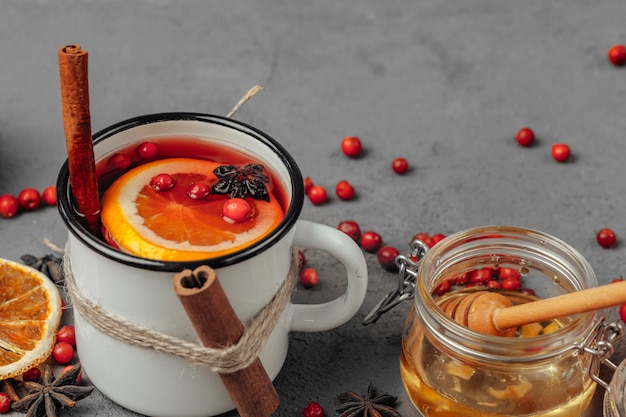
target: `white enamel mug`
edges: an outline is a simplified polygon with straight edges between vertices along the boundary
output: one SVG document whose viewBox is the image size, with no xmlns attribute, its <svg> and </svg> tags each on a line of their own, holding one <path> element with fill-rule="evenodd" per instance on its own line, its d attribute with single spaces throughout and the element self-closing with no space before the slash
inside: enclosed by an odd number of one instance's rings
<svg viewBox="0 0 626 417">
<path fill-rule="evenodd" d="M 299 219 L 304 199 L 303 178 L 293 158 L 274 139 L 252 127 L 225 117 L 193 113 L 167 113 L 139 117 L 116 124 L 94 135 L 95 158 L 99 161 L 132 144 L 139 144 L 148 139 L 162 137 L 192 137 L 230 147 L 251 155 L 267 164 L 284 187 L 288 202 L 284 219 L 274 231 L 260 241 L 245 249 L 227 256 L 192 262 L 164 262 L 138 258 L 113 249 L 100 238 L 92 235 L 82 223 L 72 204 L 67 163 L 61 169 L 57 183 L 59 210 L 69 230 L 68 247 L 73 280 L 82 295 L 112 314 L 142 326 L 191 342 L 198 343 L 197 335 L 173 289 L 172 280 L 175 273 L 207 264 L 214 269 L 236 313 L 246 323 L 270 301 L 286 278 L 291 264 L 293 247 L 321 250 L 338 259 L 346 267 L 347 283 L 345 292 L 336 299 L 322 304 L 306 305 L 289 303 L 260 354 L 260 358 L 271 380 L 277 376 L 286 358 L 289 331 L 324 331 L 341 325 L 353 317 L 363 302 L 367 287 L 367 270 L 362 251 L 352 239 L 335 228 Z M 176 356 L 127 344 L 98 330 L 76 310 L 75 325 L 79 359 L 91 382 L 111 400 L 132 411 L 151 416 L 199 417 L 216 415 L 232 410 L 234 406 L 218 375 L 207 368 L 195 366 Z"/>
</svg>

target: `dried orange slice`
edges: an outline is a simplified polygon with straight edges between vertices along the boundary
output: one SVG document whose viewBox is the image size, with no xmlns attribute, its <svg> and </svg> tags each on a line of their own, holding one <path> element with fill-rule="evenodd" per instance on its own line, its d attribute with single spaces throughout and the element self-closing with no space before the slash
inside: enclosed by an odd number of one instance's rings
<svg viewBox="0 0 626 417">
<path fill-rule="evenodd" d="M 29 369 L 43 362 L 49 357 L 55 342 L 55 336 L 61 316 L 61 298 L 58 290 L 53 282 L 41 272 L 27 266 L 9 261 L 0 259 L 0 380 L 20 375 Z"/>
<path fill-rule="evenodd" d="M 203 259 L 232 253 L 260 240 L 278 225 L 284 216 L 282 207 L 270 192 L 268 201 L 247 196 L 245 200 L 252 206 L 254 215 L 250 220 L 237 223 L 229 223 L 222 217 L 222 209 L 229 196 L 222 194 L 212 194 L 205 198 L 191 199 L 187 193 L 192 183 L 203 183 L 210 187 L 219 181 L 213 170 L 222 165 L 211 161 L 188 158 L 172 158 L 154 161 L 138 166 L 125 173 L 108 188 L 103 197 L 101 216 L 103 226 L 110 238 L 121 250 L 144 258 L 168 261 L 183 261 Z M 158 191 L 150 186 L 150 180 L 165 173 L 175 179 L 175 186 L 170 189 Z"/>
</svg>

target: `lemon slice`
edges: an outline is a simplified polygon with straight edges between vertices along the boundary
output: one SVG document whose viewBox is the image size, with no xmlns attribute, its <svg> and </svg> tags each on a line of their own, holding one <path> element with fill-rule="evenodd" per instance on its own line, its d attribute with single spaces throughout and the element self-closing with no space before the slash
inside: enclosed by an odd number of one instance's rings
<svg viewBox="0 0 626 417">
<path fill-rule="evenodd" d="M 6 260 L 0 259 L 0 380 L 20 375 L 29 369 L 45 361 L 49 356 L 54 346 L 56 333 L 62 313 L 61 309 L 62 303 L 58 289 L 52 281 L 42 273 L 30 267 Z"/>
<path fill-rule="evenodd" d="M 254 215 L 248 220 L 231 224 L 223 218 L 222 209 L 229 196 L 221 194 L 211 194 L 205 198 L 189 198 L 188 190 L 192 183 L 204 183 L 210 187 L 219 181 L 213 170 L 222 165 L 211 161 L 188 158 L 172 158 L 150 162 L 134 168 L 125 173 L 110 186 L 103 196 L 101 218 L 106 232 L 121 250 L 144 258 L 168 261 L 187 261 L 219 256 L 235 252 L 261 239 L 273 230 L 284 217 L 283 209 L 271 192 L 267 201 L 244 197 L 252 207 Z M 151 179 L 161 174 L 167 174 L 176 180 L 172 189 L 157 191 L 150 186 Z"/>
</svg>

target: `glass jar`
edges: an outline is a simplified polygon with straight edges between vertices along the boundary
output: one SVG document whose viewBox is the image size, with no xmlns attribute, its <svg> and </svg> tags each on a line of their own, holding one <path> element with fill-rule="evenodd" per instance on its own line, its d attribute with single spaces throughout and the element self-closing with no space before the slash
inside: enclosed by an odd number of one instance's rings
<svg viewBox="0 0 626 417">
<path fill-rule="evenodd" d="M 580 417 L 593 398 L 599 365 L 606 355 L 604 349 L 596 349 L 597 342 L 607 339 L 607 327 L 596 312 L 582 313 L 519 329 L 515 337 L 494 336 L 478 333 L 451 320 L 438 304 L 442 298 L 492 287 L 488 282 L 467 285 L 470 272 L 487 268 L 495 278 L 505 269 L 519 272 L 524 290 L 500 291 L 516 304 L 598 286 L 596 276 L 588 262 L 575 250 L 561 240 L 538 231 L 508 226 L 493 226 L 470 229 L 451 235 L 426 252 L 415 269 L 414 301 L 406 319 L 402 335 L 401 374 L 406 391 L 417 409 L 426 417 L 479 416 L 539 416 Z"/>
<path fill-rule="evenodd" d="M 626 417 L 626 359 L 617 368 L 609 384 L 605 386 L 605 390 L 603 412 L 604 417 Z"/>
</svg>

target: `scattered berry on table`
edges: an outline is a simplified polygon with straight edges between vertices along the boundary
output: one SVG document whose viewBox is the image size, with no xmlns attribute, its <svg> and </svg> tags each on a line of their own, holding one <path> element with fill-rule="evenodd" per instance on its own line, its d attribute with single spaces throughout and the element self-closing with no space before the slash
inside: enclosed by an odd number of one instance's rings
<svg viewBox="0 0 626 417">
<path fill-rule="evenodd" d="M 319 282 L 319 277 L 317 271 L 313 268 L 304 268 L 300 273 L 300 282 L 303 286 L 308 288 L 316 286 Z"/>
<path fill-rule="evenodd" d="M 611 63 L 616 66 L 621 66 L 626 65 L 626 45 L 620 44 L 611 47 L 608 51 L 608 58 Z"/>
<path fill-rule="evenodd" d="M 226 200 L 222 208 L 222 212 L 223 220 L 231 224 L 237 223 L 241 223 L 249 219 L 253 216 L 253 211 L 252 207 L 245 199 L 241 198 L 233 198 Z"/>
<path fill-rule="evenodd" d="M 325 417 L 325 412 L 323 408 L 319 403 L 315 402 L 310 402 L 304 407 L 303 412 L 303 417 Z"/>
<path fill-rule="evenodd" d="M 360 244 L 363 250 L 367 251 L 365 252 L 376 253 L 383 245 L 383 240 L 379 234 L 373 231 L 366 231 L 361 235 Z"/>
<path fill-rule="evenodd" d="M 310 189 L 314 184 L 311 178 L 309 177 L 305 177 L 303 181 L 305 194 L 309 194 L 308 193 Z"/>
<path fill-rule="evenodd" d="M 297 252 L 298 260 L 298 270 L 301 270 L 304 265 L 306 262 L 306 257 L 303 251 L 302 250 L 298 250 Z"/>
<path fill-rule="evenodd" d="M 620 304 L 619 311 L 620 317 L 622 321 L 626 322 L 626 304 L 622 304 L 621 306 Z"/>
<path fill-rule="evenodd" d="M 446 237 L 445 235 L 441 233 L 437 233 L 431 237 L 433 244 L 433 245 L 444 239 Z"/>
<path fill-rule="evenodd" d="M 347 156 L 353 158 L 359 156 L 362 150 L 362 145 L 361 141 L 358 137 L 352 136 L 348 136 L 343 139 L 341 143 L 341 148 L 343 153 Z"/>
<path fill-rule="evenodd" d="M 524 127 L 518 131 L 515 138 L 519 145 L 526 147 L 530 146 L 534 143 L 535 137 L 533 130 L 527 127 Z"/>
<path fill-rule="evenodd" d="M 6 218 L 11 218 L 15 216 L 19 213 L 20 207 L 18 200 L 16 197 L 10 194 L 4 194 L 0 196 L 0 216 Z"/>
<path fill-rule="evenodd" d="M 312 204 L 317 205 L 323 204 L 327 199 L 327 193 L 326 189 L 322 186 L 317 185 L 313 185 L 308 191 L 307 195 Z"/>
<path fill-rule="evenodd" d="M 7 394 L 3 392 L 0 392 L 0 414 L 5 414 L 9 412 L 11 408 L 11 397 Z"/>
<path fill-rule="evenodd" d="M 346 180 L 342 180 L 337 183 L 336 188 L 336 195 L 342 200 L 349 200 L 353 198 L 355 193 L 353 186 L 347 181 Z"/>
<path fill-rule="evenodd" d="M 52 353 L 52 359 L 59 364 L 66 364 L 70 362 L 73 358 L 75 353 L 73 346 L 66 342 L 57 342 L 53 348 Z"/>
<path fill-rule="evenodd" d="M 56 186 L 54 185 L 50 185 L 44 189 L 41 195 L 42 195 L 42 199 L 45 204 L 49 206 L 56 206 L 57 204 L 56 191 Z"/>
<path fill-rule="evenodd" d="M 22 380 L 25 381 L 33 381 L 35 382 L 40 380 L 41 376 L 41 372 L 39 368 L 35 367 L 33 367 L 28 370 L 22 374 Z"/>
<path fill-rule="evenodd" d="M 337 227 L 337 229 L 345 233 L 356 242 L 359 242 L 361 235 L 361 231 L 359 225 L 355 221 L 351 220 L 346 220 L 340 222 Z"/>
<path fill-rule="evenodd" d="M 566 144 L 561 143 L 559 144 L 555 144 L 552 146 L 552 150 L 551 152 L 553 159 L 557 161 L 558 162 L 565 162 L 570 157 L 571 151 L 570 147 Z"/>
<path fill-rule="evenodd" d="M 64 342 L 68 343 L 73 346 L 76 346 L 75 328 L 71 325 L 64 325 L 58 330 L 56 338 L 57 342 Z"/>
<path fill-rule="evenodd" d="M 397 174 L 401 175 L 407 172 L 409 168 L 409 166 L 408 161 L 404 158 L 398 157 L 400 158 L 395 158 L 392 162 L 391 166 L 393 171 Z"/>
<path fill-rule="evenodd" d="M 145 142 L 138 146 L 137 151 L 138 156 L 142 159 L 147 160 L 155 158 L 158 154 L 158 147 L 155 143 L 151 142 Z"/>
<path fill-rule="evenodd" d="M 42 200 L 41 195 L 37 189 L 33 188 L 25 188 L 17 195 L 18 202 L 20 206 L 23 210 L 28 211 L 34 210 L 40 207 Z"/>
<path fill-rule="evenodd" d="M 608 228 L 604 228 L 597 232 L 596 239 L 598 244 L 604 248 L 610 248 L 614 246 L 617 240 L 616 235 L 612 229 Z"/>
<path fill-rule="evenodd" d="M 430 248 L 432 248 L 436 242 L 433 239 L 430 235 L 430 234 L 423 232 L 421 232 L 416 234 L 412 237 L 411 241 L 419 240 L 423 242 Z"/>
<path fill-rule="evenodd" d="M 399 251 L 395 247 L 389 246 L 383 246 L 376 252 L 377 258 L 379 262 L 384 269 L 388 271 L 396 271 L 398 268 L 395 262 L 397 256 L 399 256 Z"/>
</svg>

